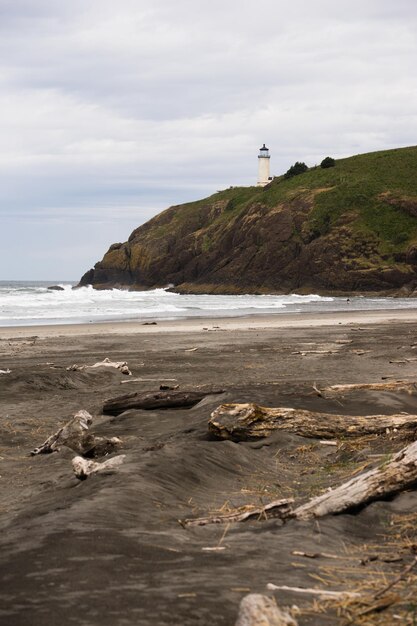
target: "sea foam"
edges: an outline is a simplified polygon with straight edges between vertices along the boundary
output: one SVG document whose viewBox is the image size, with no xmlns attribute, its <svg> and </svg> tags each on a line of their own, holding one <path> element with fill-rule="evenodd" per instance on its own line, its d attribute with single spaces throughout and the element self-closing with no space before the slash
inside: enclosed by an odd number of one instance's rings
<svg viewBox="0 0 417 626">
<path fill-rule="evenodd" d="M 103 290 L 94 290 L 91 286 L 74 289 L 70 283 L 58 283 L 62 290 L 51 290 L 47 288 L 53 283 L 15 282 L 0 282 L 0 326 L 11 326 L 45 324 L 83 323 L 116 320 L 176 319 L 194 317 L 230 317 L 274 313 L 322 312 L 346 310 L 365 310 L 411 308 L 416 308 L 417 303 L 414 299 L 370 298 L 353 297 L 349 299 L 343 298 L 321 297 L 315 294 L 309 295 L 183 295 L 160 289 L 139 292 L 115 289 Z"/>
</svg>

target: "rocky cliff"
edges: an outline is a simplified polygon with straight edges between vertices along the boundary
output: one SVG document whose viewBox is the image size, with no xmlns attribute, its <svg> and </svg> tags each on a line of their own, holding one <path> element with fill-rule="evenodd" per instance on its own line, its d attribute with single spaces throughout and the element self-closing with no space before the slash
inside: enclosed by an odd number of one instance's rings
<svg viewBox="0 0 417 626">
<path fill-rule="evenodd" d="M 143 289 L 173 285 L 179 292 L 234 293 L 297 292 L 342 293 L 365 292 L 411 294 L 417 287 L 417 147 L 413 147 L 361 155 L 337 161 L 335 167 L 324 169 L 317 167 L 288 180 L 278 176 L 266 187 L 230 188 L 203 200 L 169 208 L 133 232 L 126 243 L 114 243 L 99 262 L 81 278 L 80 285 L 92 284 L 96 288 L 124 287 L 132 289 Z"/>
</svg>

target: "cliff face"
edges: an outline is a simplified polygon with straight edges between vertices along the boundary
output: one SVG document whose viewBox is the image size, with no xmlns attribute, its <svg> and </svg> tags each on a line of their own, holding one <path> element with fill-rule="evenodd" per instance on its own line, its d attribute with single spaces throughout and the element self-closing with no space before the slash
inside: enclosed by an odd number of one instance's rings
<svg viewBox="0 0 417 626">
<path fill-rule="evenodd" d="M 265 188 L 231 188 L 200 201 L 170 208 L 134 231 L 127 242 L 113 244 L 100 262 L 82 277 L 80 285 L 91 284 L 98 288 L 123 287 L 142 289 L 172 285 L 179 291 L 220 293 L 263 292 L 389 292 L 402 289 L 405 295 L 417 288 L 417 147 L 361 155 L 337 161 L 335 168 L 325 169 L 315 168 L 289 180 L 278 178 Z"/>
</svg>

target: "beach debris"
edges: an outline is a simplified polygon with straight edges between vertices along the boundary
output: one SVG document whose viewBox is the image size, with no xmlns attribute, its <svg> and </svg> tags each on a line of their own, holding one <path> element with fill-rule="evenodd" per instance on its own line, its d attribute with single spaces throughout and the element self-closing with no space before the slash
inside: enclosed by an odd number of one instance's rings
<svg viewBox="0 0 417 626">
<path fill-rule="evenodd" d="M 195 347 L 193 348 L 186 349 L 183 351 L 188 352 L 193 352 L 198 350 L 198 347 Z"/>
<path fill-rule="evenodd" d="M 389 460 L 377 467 L 355 477 L 335 488 L 327 491 L 295 509 L 290 515 L 295 518 L 304 520 L 344 512 L 368 504 L 373 501 L 387 498 L 412 486 L 417 480 L 417 441 L 415 441 L 402 449 Z"/>
<path fill-rule="evenodd" d="M 219 514 L 207 517 L 185 519 L 180 521 L 182 526 L 201 526 L 211 524 L 215 524 L 237 522 L 244 521 L 253 518 L 261 519 L 265 520 L 276 517 L 281 518 L 291 511 L 290 505 L 295 501 L 291 498 L 276 500 L 265 505 L 258 507 L 251 505 L 241 507 L 225 514 Z"/>
<path fill-rule="evenodd" d="M 294 550 L 290 553 L 295 556 L 305 557 L 311 559 L 321 558 L 336 559 L 343 559 L 346 557 L 337 555 L 331 553 L 319 552 L 311 553 L 302 551 Z"/>
<path fill-rule="evenodd" d="M 224 389 L 210 389 L 212 390 L 190 391 L 167 391 L 145 392 L 135 392 L 109 399 L 104 402 L 103 409 L 103 414 L 117 415 L 129 409 L 141 409 L 146 410 L 176 408 L 185 408 L 192 407 L 208 395 L 224 393 Z"/>
<path fill-rule="evenodd" d="M 46 454 L 58 451 L 60 446 L 66 446 L 82 455 L 98 456 L 108 454 L 113 451 L 121 443 L 121 439 L 117 437 L 110 438 L 98 437 L 89 432 L 89 427 L 92 423 L 93 419 L 90 413 L 85 410 L 80 410 L 62 427 L 47 439 L 43 444 L 31 451 L 30 455 Z"/>
<path fill-rule="evenodd" d="M 115 362 L 106 357 L 103 361 L 90 365 L 83 364 L 83 365 L 74 364 L 66 368 L 67 371 L 84 371 L 90 369 L 105 367 L 115 368 L 120 370 L 122 374 L 131 376 L 132 374 L 128 366 L 127 362 Z"/>
<path fill-rule="evenodd" d="M 248 594 L 240 601 L 238 617 L 235 626 L 297 626 L 295 619 L 285 610 L 279 608 L 274 598 L 261 594 Z"/>
<path fill-rule="evenodd" d="M 359 390 L 380 391 L 406 391 L 410 393 L 417 391 L 417 381 L 405 380 L 395 380 L 382 383 L 378 382 L 372 383 L 340 384 L 330 386 L 325 388 L 323 391 L 341 393 Z"/>
<path fill-rule="evenodd" d="M 387 429 L 403 430 L 414 432 L 417 428 L 417 416 L 405 413 L 389 415 L 372 415 L 358 416 L 331 414 L 283 407 L 273 408 L 264 407 L 253 403 L 245 404 L 222 404 L 212 412 L 208 425 L 209 432 L 219 439 L 246 440 L 266 437 L 278 430 L 284 430 L 293 432 L 304 437 L 324 439 L 333 439 L 339 437 L 356 437 L 371 434 L 378 434 L 387 433 Z"/>
<path fill-rule="evenodd" d="M 146 321 L 148 322 L 143 322 L 142 325 L 157 325 L 157 322 L 153 321 Z"/>
<path fill-rule="evenodd" d="M 317 386 L 315 382 L 312 386 L 313 389 L 316 393 L 318 397 L 323 397 L 323 395 L 321 391 Z"/>
<path fill-rule="evenodd" d="M 291 352 L 291 355 L 299 355 L 301 356 L 316 355 L 333 354 L 337 351 L 331 350 L 303 350 L 299 351 L 295 351 Z"/>
<path fill-rule="evenodd" d="M 370 597 L 364 597 L 354 603 L 354 604 L 366 607 L 354 613 L 351 609 L 351 606 L 348 606 L 349 622 L 354 623 L 356 619 L 374 612 L 380 612 L 396 603 L 401 602 L 401 598 L 396 594 L 389 594 L 377 599 Z"/>
<path fill-rule="evenodd" d="M 138 382 L 175 382 L 178 380 L 174 378 L 130 378 L 132 379 L 123 380 L 119 383 L 122 384 Z"/>
<path fill-rule="evenodd" d="M 216 546 L 210 547 L 202 547 L 202 551 L 211 552 L 217 552 L 226 550 L 226 547 L 224 546 Z"/>
<path fill-rule="evenodd" d="M 408 574 L 417 566 L 417 555 L 411 563 L 406 566 L 400 573 L 397 577 L 396 577 L 387 585 L 376 593 L 375 592 L 374 599 L 380 598 L 386 594 L 386 592 L 390 590 L 399 582 L 405 579 Z"/>
<path fill-rule="evenodd" d="M 318 596 L 321 599 L 338 599 L 342 600 L 353 599 L 358 599 L 362 597 L 360 593 L 344 591 L 334 591 L 322 589 L 314 588 L 291 587 L 284 585 L 276 585 L 272 583 L 267 583 L 267 589 L 271 591 L 279 590 L 280 591 L 284 591 L 301 594 L 312 595 Z"/>
<path fill-rule="evenodd" d="M 123 463 L 126 455 L 120 455 L 111 458 L 103 462 L 97 462 L 90 460 L 88 460 L 80 456 L 77 456 L 72 459 L 72 464 L 74 472 L 77 478 L 81 480 L 85 479 L 90 475 L 96 473 L 111 472 Z"/>
<path fill-rule="evenodd" d="M 169 386 L 171 385 L 167 385 L 161 384 L 159 388 L 161 391 L 176 390 L 179 388 L 179 385 L 175 385 Z"/>
<path fill-rule="evenodd" d="M 12 373 L 12 371 L 8 368 L 4 370 L 1 369 L 0 371 L 0 375 L 1 375 L 5 374 L 4 375 Z"/>
</svg>

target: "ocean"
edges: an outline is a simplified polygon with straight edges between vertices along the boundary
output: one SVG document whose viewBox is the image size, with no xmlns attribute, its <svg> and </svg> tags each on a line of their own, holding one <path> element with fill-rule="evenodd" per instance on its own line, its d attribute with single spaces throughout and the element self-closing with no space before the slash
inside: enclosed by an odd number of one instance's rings
<svg viewBox="0 0 417 626">
<path fill-rule="evenodd" d="M 73 290 L 70 282 L 0 281 L 0 326 L 7 327 L 28 325 L 92 323 L 118 320 L 123 321 L 171 320 L 185 318 L 208 317 L 234 317 L 254 315 L 288 313 L 346 311 L 356 310 L 413 309 L 417 308 L 417 300 L 408 298 L 322 297 L 315 295 L 182 295 L 169 292 L 164 289 L 158 289 L 142 292 L 132 292 L 115 289 L 96 291 L 91 286 Z M 53 285 L 62 286 L 63 291 L 55 291 L 47 288 Z"/>
</svg>

